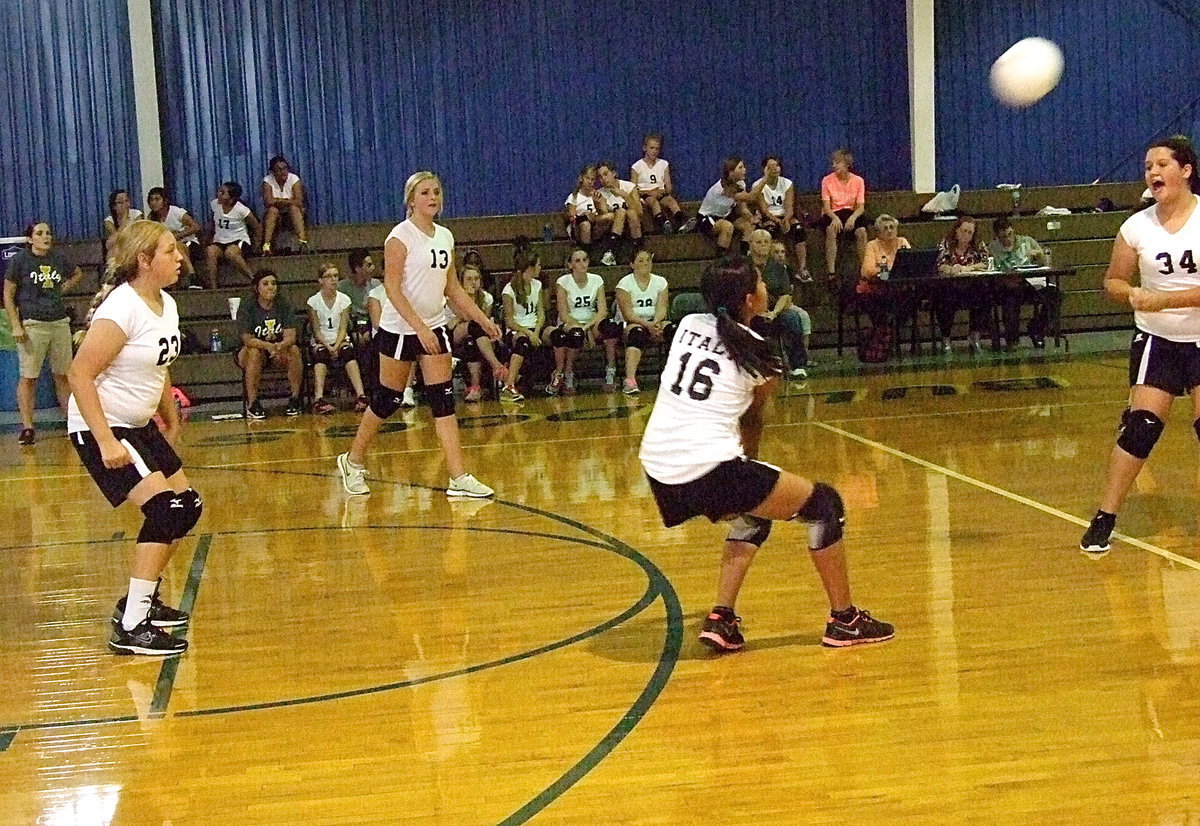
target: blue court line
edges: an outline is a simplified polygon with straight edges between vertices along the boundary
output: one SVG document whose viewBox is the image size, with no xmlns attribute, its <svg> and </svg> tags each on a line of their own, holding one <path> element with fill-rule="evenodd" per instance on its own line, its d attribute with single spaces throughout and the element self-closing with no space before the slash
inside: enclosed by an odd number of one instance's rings
<svg viewBox="0 0 1200 826">
<path fill-rule="evenodd" d="M 201 579 L 212 540 L 212 533 L 206 533 L 199 538 L 188 577 L 179 604 L 179 609 L 190 615 L 193 610 Z M 149 713 L 151 719 L 163 718 L 170 699 L 180 662 L 182 656 L 172 656 L 163 663 L 156 685 Z M 187 625 L 175 630 L 175 636 L 184 635 Z"/>
</svg>

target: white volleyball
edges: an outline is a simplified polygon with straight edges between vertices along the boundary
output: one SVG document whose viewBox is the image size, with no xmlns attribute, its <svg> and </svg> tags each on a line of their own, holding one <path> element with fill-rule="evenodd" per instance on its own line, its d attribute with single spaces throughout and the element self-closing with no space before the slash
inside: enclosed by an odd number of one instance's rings
<svg viewBox="0 0 1200 826">
<path fill-rule="evenodd" d="M 1052 41 L 1039 37 L 1030 37 L 1015 43 L 994 62 L 989 76 L 993 93 L 1002 103 L 1015 108 L 1027 107 L 1037 102 L 1057 86 L 1062 74 L 1064 63 L 1061 49 Z"/>
</svg>

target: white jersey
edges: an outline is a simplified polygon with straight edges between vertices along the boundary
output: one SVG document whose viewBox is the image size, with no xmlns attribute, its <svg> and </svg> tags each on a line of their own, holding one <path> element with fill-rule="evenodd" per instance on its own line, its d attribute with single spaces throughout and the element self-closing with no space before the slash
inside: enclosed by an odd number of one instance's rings
<svg viewBox="0 0 1200 826">
<path fill-rule="evenodd" d="M 601 276 L 589 272 L 584 286 L 580 287 L 576 282 L 572 274 L 568 273 L 558 278 L 557 285 L 565 289 L 567 301 L 566 309 L 571 317 L 580 324 L 586 324 L 594 318 L 599 309 L 598 296 L 604 289 L 604 283 Z"/>
<path fill-rule="evenodd" d="M 284 182 L 281 186 L 273 174 L 269 174 L 263 179 L 263 183 L 268 184 L 271 193 L 274 198 L 291 200 L 293 197 L 293 191 L 296 184 L 300 183 L 299 176 L 290 171 Z"/>
<path fill-rule="evenodd" d="M 453 327 L 461 321 L 469 321 L 470 319 L 459 318 L 453 306 L 447 302 L 446 313 L 446 326 Z M 483 311 L 490 319 L 494 303 L 494 299 L 491 294 L 486 291 L 480 290 L 483 297 Z"/>
<path fill-rule="evenodd" d="M 626 208 L 629 204 L 624 196 L 633 194 L 635 190 L 635 186 L 632 182 L 618 179 L 617 183 L 618 193 L 605 187 L 599 190 L 601 196 L 606 202 L 611 210 Z"/>
<path fill-rule="evenodd" d="M 307 302 L 308 307 L 313 310 L 316 317 L 316 325 L 313 332 L 316 338 L 325 345 L 333 345 L 336 341 L 342 317 L 351 307 L 351 299 L 345 293 L 336 292 L 332 306 L 328 305 L 322 294 L 318 292 L 309 298 Z"/>
<path fill-rule="evenodd" d="M 698 479 L 722 462 L 744 456 L 739 421 L 750 405 L 756 388 L 766 380 L 741 371 L 727 353 L 719 338 L 715 316 L 708 314 L 691 314 L 683 319 L 671 345 L 661 378 L 660 388 L 643 436 L 639 456 L 646 473 L 657 481 L 668 484 L 681 484 Z"/>
<path fill-rule="evenodd" d="M 175 205 L 170 205 L 164 218 L 161 223 L 174 233 L 182 232 L 184 229 L 183 217 L 188 214 L 186 210 L 179 206 Z M 191 244 L 198 243 L 197 236 L 194 233 L 181 236 L 177 235 L 177 241 L 186 246 Z"/>
<path fill-rule="evenodd" d="M 725 218 L 732 212 L 735 205 L 735 199 L 726 194 L 721 180 L 712 185 L 705 195 L 698 210 L 698 214 L 703 217 Z M 736 191 L 744 192 L 746 188 L 744 181 L 737 181 Z"/>
<path fill-rule="evenodd" d="M 383 283 L 379 283 L 372 288 L 368 294 L 368 301 L 373 299 L 379 303 L 381 308 L 389 303 Z M 378 325 L 372 330 L 377 331 Z"/>
<path fill-rule="evenodd" d="M 445 324 L 446 290 L 449 266 L 453 258 L 454 239 L 452 233 L 443 226 L 435 224 L 433 236 L 427 235 L 410 220 L 406 220 L 393 228 L 385 243 L 393 238 L 399 239 L 407 249 L 402 282 L 402 292 L 425 325 L 431 329 Z M 380 329 L 400 335 L 411 334 L 415 332 L 389 300 L 383 300 Z"/>
<path fill-rule="evenodd" d="M 1120 235 L 1137 254 L 1141 286 L 1157 291 L 1172 292 L 1200 287 L 1200 197 L 1193 195 L 1195 207 L 1186 224 L 1175 233 L 1168 232 L 1159 221 L 1156 207 L 1150 207 L 1129 217 L 1121 226 Z M 1200 307 L 1191 307 L 1152 311 L 1135 311 L 1135 324 L 1141 330 L 1169 340 L 1181 342 L 1200 342 Z"/>
<path fill-rule="evenodd" d="M 593 214 L 597 211 L 593 197 L 573 191 L 565 200 L 564 205 L 569 205 L 574 206 L 576 215 Z"/>
<path fill-rule="evenodd" d="M 633 164 L 632 169 L 634 180 L 639 190 L 648 191 L 664 187 L 667 175 L 669 164 L 665 159 L 660 158 L 652 165 L 648 164 L 643 157 Z"/>
<path fill-rule="evenodd" d="M 252 213 L 246 205 L 239 201 L 232 206 L 229 212 L 225 212 L 218 199 L 213 199 L 210 203 L 214 218 L 214 231 L 213 242 L 217 244 L 226 244 L 238 242 L 250 243 L 250 238 L 245 218 Z"/>
<path fill-rule="evenodd" d="M 761 178 L 754 184 L 752 188 L 762 184 L 762 196 L 767 206 L 769 214 L 777 218 L 782 218 L 785 213 L 785 200 L 787 192 L 793 187 L 793 181 L 780 175 L 774 187 L 766 183 L 765 178 Z"/>
<path fill-rule="evenodd" d="M 135 208 L 131 208 L 128 214 L 127 223 L 131 223 L 144 217 L 142 212 Z M 115 223 L 113 218 L 110 214 L 103 219 L 103 223 L 106 228 L 111 228 L 115 231 Z"/>
<path fill-rule="evenodd" d="M 163 393 L 169 366 L 180 353 L 179 317 L 175 300 L 165 292 L 161 293 L 163 308 L 161 316 L 154 312 L 130 284 L 126 282 L 113 289 L 95 311 L 92 324 L 102 319 L 114 322 L 126 336 L 126 342 L 111 362 L 97 377 L 95 383 L 105 417 L 110 427 L 137 428 L 145 426 L 156 412 Z M 74 433 L 89 430 L 73 394 L 68 401 L 68 433 Z"/>
<path fill-rule="evenodd" d="M 661 293 L 668 289 L 668 282 L 664 277 L 651 273 L 646 290 L 642 290 L 639 285 L 635 273 L 629 273 L 616 284 L 616 290 L 622 290 L 629 294 L 634 313 L 637 318 L 644 321 L 653 321 L 655 316 L 658 298 Z M 617 302 L 617 320 L 624 323 L 619 302 Z"/>
<path fill-rule="evenodd" d="M 538 309 L 541 300 L 542 284 L 539 279 L 534 279 L 528 285 L 526 300 L 523 304 L 519 301 L 511 281 L 502 290 L 502 298 L 506 295 L 512 298 L 513 304 L 513 319 L 515 323 L 526 329 L 536 333 Z"/>
</svg>

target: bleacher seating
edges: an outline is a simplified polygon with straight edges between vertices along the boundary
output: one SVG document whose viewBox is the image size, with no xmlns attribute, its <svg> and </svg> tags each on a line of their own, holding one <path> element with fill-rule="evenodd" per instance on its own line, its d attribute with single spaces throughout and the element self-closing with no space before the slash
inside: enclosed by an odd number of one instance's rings
<svg viewBox="0 0 1200 826">
<path fill-rule="evenodd" d="M 1062 324 L 1065 332 L 1117 329 L 1131 324 L 1131 312 L 1108 301 L 1100 284 L 1116 231 L 1143 190 L 1140 182 L 1021 189 L 1020 217 L 1013 221 L 1016 230 L 1052 247 L 1055 265 L 1077 268 L 1074 276 L 1063 280 Z M 542 253 L 544 279 L 549 284 L 561 274 L 571 243 L 565 238 L 558 213 L 446 219 L 445 223 L 455 235 L 459 255 L 468 248 L 477 248 L 491 273 L 502 281 L 511 274 L 512 240 L 520 234 L 536 241 Z M 316 253 L 250 259 L 252 270 L 267 265 L 278 274 L 283 294 L 299 309 L 316 289 L 317 264 L 331 259 L 347 272 L 346 253 L 361 246 L 376 251 L 377 263 L 382 265 L 381 245 L 393 222 L 337 226 L 314 226 L 310 232 Z M 183 326 L 205 348 L 215 327 L 228 349 L 236 345 L 235 326 L 228 313 L 228 299 L 236 295 L 248 300 L 249 290 L 233 272 L 222 272 L 220 290 L 176 290 Z M 650 235 L 645 244 L 656 255 L 655 271 L 667 278 L 674 293 L 697 290 L 701 271 L 714 255 L 711 242 L 696 233 L 672 236 Z M 229 356 L 203 352 L 182 356 L 172 368 L 173 379 L 198 400 L 241 398 L 240 373 Z M 949 225 L 919 213 L 930 194 L 904 192 L 869 193 L 868 209 L 871 214 L 890 213 L 902 219 L 901 233 L 917 248 L 935 247 Z M 797 290 L 797 301 L 811 313 L 814 349 L 833 346 L 836 338 L 836 302 L 819 276 L 824 270 L 821 231 L 809 230 L 809 268 L 818 280 Z M 56 246 L 89 274 L 68 299 L 81 316 L 96 288 L 101 261 L 100 241 L 63 242 Z M 1005 190 L 963 191 L 957 211 L 981 218 L 981 237 L 991 239 L 987 218 L 1012 212 L 1013 196 Z M 1041 217 L 1031 215 L 1046 205 L 1088 211 L 1102 198 L 1109 198 L 1120 211 Z M 603 276 L 610 291 L 630 267 L 591 267 Z M 809 192 L 798 196 L 797 210 L 819 214 L 819 195 Z M 541 243 L 545 226 L 552 227 L 554 241 Z M 695 202 L 684 206 L 694 212 Z"/>
</svg>

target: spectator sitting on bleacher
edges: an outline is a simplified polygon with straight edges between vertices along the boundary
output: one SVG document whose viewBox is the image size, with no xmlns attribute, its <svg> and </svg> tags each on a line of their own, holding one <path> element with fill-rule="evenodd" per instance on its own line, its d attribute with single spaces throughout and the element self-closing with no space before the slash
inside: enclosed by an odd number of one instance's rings
<svg viewBox="0 0 1200 826">
<path fill-rule="evenodd" d="M 104 233 L 104 245 L 106 250 L 109 240 L 117 230 L 131 222 L 143 218 L 143 213 L 139 210 L 131 207 L 131 199 L 127 191 L 123 189 L 118 189 L 111 191 L 108 200 L 108 215 L 104 217 L 102 224 Z"/>
<path fill-rule="evenodd" d="M 621 236 L 627 236 L 632 247 L 629 259 L 641 248 L 643 234 L 641 204 L 636 187 L 631 181 L 620 180 L 616 175 L 615 166 L 611 161 L 601 161 L 596 167 L 601 186 L 599 193 L 615 216 L 609 241 L 610 249 L 604 253 L 601 263 L 609 267 L 618 263 L 614 251 L 619 245 Z"/>
<path fill-rule="evenodd" d="M 782 175 L 782 161 L 778 155 L 767 155 L 762 162 L 763 175 L 753 186 L 762 192 L 756 206 L 760 227 L 769 231 L 773 239 L 782 241 L 793 255 L 800 281 L 806 283 L 812 280 L 807 269 L 807 250 L 805 229 L 795 210 L 795 188 L 792 181 Z"/>
<path fill-rule="evenodd" d="M 382 283 L 375 275 L 376 269 L 371 252 L 365 249 L 355 249 L 348 254 L 349 276 L 338 281 L 338 291 L 347 295 L 351 299 L 350 316 L 352 327 L 356 334 L 362 333 L 365 341 L 371 338 L 370 318 L 367 309 L 368 294 Z"/>
<path fill-rule="evenodd" d="M 298 331 L 296 318 L 287 300 L 278 294 L 278 280 L 275 273 L 268 269 L 262 269 L 253 275 L 251 297 L 241 302 L 237 315 L 237 325 L 242 345 L 236 356 L 237 363 L 243 371 L 245 414 L 248 419 L 263 419 L 266 415 L 257 398 L 262 371 L 269 366 L 287 370 L 290 394 L 285 413 L 289 416 L 299 415 L 301 408 L 300 398 L 303 375 L 303 359 L 297 343 Z"/>
<path fill-rule="evenodd" d="M 902 324 L 911 311 L 907 303 L 908 290 L 893 290 L 886 280 L 881 279 L 881 273 L 891 273 L 898 249 L 911 249 L 909 241 L 899 235 L 899 220 L 890 215 L 882 214 L 874 221 L 878 237 L 868 242 L 860 269 L 860 277 L 856 287 L 856 299 L 875 327 L 891 323 Z"/>
<path fill-rule="evenodd" d="M 1018 344 L 1021 305 L 1026 302 L 1034 306 L 1034 311 L 1027 332 L 1035 348 L 1045 348 L 1045 338 L 1051 318 L 1057 315 L 1061 297 L 1058 288 L 1048 283 L 1046 274 L 1033 274 L 1023 277 L 1019 274 L 999 278 L 996 282 L 997 299 L 1001 305 L 1006 348 L 1014 351 Z M 1029 236 L 1017 235 L 1007 218 L 999 217 L 993 223 L 993 240 L 989 247 L 989 253 L 994 258 L 996 269 L 1008 272 L 1024 267 L 1048 265 L 1048 256 L 1036 240 Z"/>
<path fill-rule="evenodd" d="M 826 231 L 825 253 L 827 274 L 831 281 L 836 279 L 836 266 L 839 241 L 843 233 L 852 235 L 856 243 L 857 261 L 861 265 L 867 241 L 865 222 L 866 191 L 864 179 L 851 171 L 854 159 L 849 149 L 839 148 L 832 153 L 831 160 L 832 171 L 821 180 L 822 217 L 821 225 Z"/>
<path fill-rule="evenodd" d="M 202 263 L 202 248 L 198 236 L 201 228 L 185 209 L 171 203 L 164 187 L 152 187 L 147 194 L 147 203 L 149 211 L 146 217 L 163 224 L 171 231 L 184 255 L 183 270 L 190 278 L 194 278 L 197 264 Z M 193 281 L 190 286 L 196 288 L 200 286 Z"/>
<path fill-rule="evenodd" d="M 778 337 L 787 354 L 791 377 L 797 379 L 807 379 L 807 351 L 805 345 L 805 313 L 793 304 L 791 294 L 792 285 L 788 270 L 771 256 L 772 237 L 766 229 L 755 229 L 750 236 L 750 261 L 758 271 L 767 288 L 768 308 L 764 313 L 756 317 L 754 326 L 760 335 Z M 811 332 L 811 321 L 807 326 Z"/>
<path fill-rule="evenodd" d="M 217 286 L 217 264 L 223 256 L 252 283 L 256 277 L 245 261 L 245 256 L 258 242 L 262 227 L 253 212 L 240 199 L 243 190 L 238 182 L 228 181 L 218 186 L 216 198 L 210 202 L 213 217 L 208 229 L 212 240 L 206 249 L 206 266 L 205 273 L 208 287 L 214 290 Z"/>
<path fill-rule="evenodd" d="M 981 352 L 981 334 L 992 329 L 991 302 L 987 283 L 979 278 L 963 277 L 939 284 L 939 293 L 934 298 L 934 308 L 942 339 L 943 353 L 950 353 L 954 316 L 959 309 L 968 309 L 970 317 L 969 347 L 972 352 Z M 987 271 L 987 251 L 976 235 L 976 222 L 971 216 L 960 216 L 955 221 L 939 245 L 938 272 L 946 276 L 967 276 L 971 273 Z"/>
<path fill-rule="evenodd" d="M 482 366 L 485 360 L 489 366 L 494 381 L 505 387 L 508 382 L 508 369 L 497 357 L 493 343 L 481 326 L 475 321 L 459 317 L 452 306 L 448 304 L 446 318 L 454 354 L 468 365 L 468 381 L 464 401 L 477 403 L 482 397 Z M 460 282 L 465 292 L 485 315 L 492 318 L 494 299 L 482 286 L 483 275 L 479 268 L 472 264 L 465 264 L 458 272 Z"/>
<path fill-rule="evenodd" d="M 349 313 L 351 302 L 348 296 L 337 289 L 339 271 L 336 265 L 322 262 L 318 270 L 319 291 L 307 300 L 312 337 L 309 344 L 314 376 L 314 395 L 313 412 L 322 415 L 333 413 L 336 407 L 324 397 L 325 384 L 329 367 L 340 364 L 344 368 L 356 396 L 355 412 L 361 413 L 367 408 L 368 402 L 363 385 L 355 346 L 349 336 Z"/>
<path fill-rule="evenodd" d="M 72 288 L 83 278 L 82 269 L 72 265 L 60 253 L 52 251 L 53 237 L 50 224 L 36 219 L 24 231 L 29 245 L 10 259 L 4 280 L 3 299 L 12 335 L 17 347 L 19 374 L 16 390 L 17 404 L 22 426 L 18 440 L 20 445 L 33 445 L 36 439 L 33 419 L 38 381 L 45 361 L 49 358 L 57 398 L 65 414 L 70 393 L 67 373 L 72 360 L 72 340 L 69 317 L 62 299 L 63 292 Z"/>
<path fill-rule="evenodd" d="M 755 203 L 762 192 L 758 188 L 747 191 L 745 183 L 746 166 L 740 157 L 730 156 L 723 161 L 720 180 L 713 184 L 707 192 L 698 210 L 698 228 L 701 233 L 713 239 L 716 245 L 718 257 L 728 254 L 731 250 L 735 229 L 739 234 L 739 243 L 746 244 L 754 227 L 754 221 L 748 205 Z"/>
<path fill-rule="evenodd" d="M 503 318 L 506 331 L 504 340 L 511 353 L 507 385 L 501 390 L 501 401 L 518 402 L 524 400 L 518 385 L 521 367 L 535 349 L 543 346 L 542 334 L 545 323 L 546 301 L 540 278 L 541 268 L 540 257 L 525 238 L 515 240 L 513 254 L 514 274 L 502 291 Z"/>
<path fill-rule="evenodd" d="M 262 255 L 270 255 L 277 225 L 281 218 L 286 218 L 296 235 L 301 252 L 307 252 L 309 247 L 305 222 L 305 189 L 299 177 L 292 171 L 288 162 L 281 154 L 270 159 L 269 172 L 260 183 L 260 193 L 264 207 L 264 230 L 262 242 Z"/>
<path fill-rule="evenodd" d="M 593 346 L 602 341 L 605 349 L 606 362 L 604 387 L 607 393 L 615 388 L 616 364 L 616 341 L 620 334 L 619 327 L 609 318 L 603 278 L 588 271 L 589 256 L 585 248 L 578 247 L 572 251 L 569 261 L 570 271 L 556 281 L 556 300 L 559 324 L 548 332 L 548 338 L 554 353 L 555 369 L 546 391 L 551 395 L 573 395 L 576 391 L 573 366 L 578 353 L 586 346 Z"/>
<path fill-rule="evenodd" d="M 597 190 L 595 168 L 589 165 L 581 170 L 575 187 L 564 202 L 564 221 L 568 237 L 575 243 L 589 250 L 593 248 L 593 242 L 603 238 L 610 228 L 615 217 L 607 208 Z"/>
<path fill-rule="evenodd" d="M 626 395 L 636 395 L 640 392 L 636 377 L 643 349 L 652 344 L 667 345 L 671 337 L 667 318 L 670 302 L 668 282 L 665 278 L 652 272 L 653 257 L 650 251 L 643 249 L 636 254 L 633 264 L 633 271 L 622 278 L 616 285 L 615 296 L 618 323 L 622 323 L 625 343 L 625 377 L 623 391 Z"/>
<path fill-rule="evenodd" d="M 782 241 L 773 240 L 771 244 L 771 257 L 785 273 L 790 284 L 795 284 L 797 280 L 789 262 L 787 250 Z M 812 324 L 810 314 L 793 299 L 792 308 L 796 310 L 800 317 L 801 323 L 801 340 L 806 356 L 810 351 L 810 342 L 812 330 Z"/>
<path fill-rule="evenodd" d="M 643 207 L 643 214 L 648 213 L 664 234 L 672 234 L 676 231 L 687 232 L 695 228 L 695 219 L 687 219 L 673 193 L 674 189 L 668 161 L 660 157 L 663 142 L 660 134 L 650 133 L 643 138 L 643 157 L 631 166 L 630 178 L 636 184 Z"/>
</svg>

